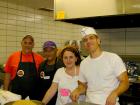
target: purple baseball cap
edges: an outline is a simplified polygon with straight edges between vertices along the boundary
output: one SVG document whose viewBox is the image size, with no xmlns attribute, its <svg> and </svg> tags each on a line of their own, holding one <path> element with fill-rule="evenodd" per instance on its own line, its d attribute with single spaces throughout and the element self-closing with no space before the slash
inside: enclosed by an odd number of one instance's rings
<svg viewBox="0 0 140 105">
<path fill-rule="evenodd" d="M 45 48 L 57 48 L 56 44 L 52 41 L 46 41 L 43 46 L 43 50 Z"/>
</svg>

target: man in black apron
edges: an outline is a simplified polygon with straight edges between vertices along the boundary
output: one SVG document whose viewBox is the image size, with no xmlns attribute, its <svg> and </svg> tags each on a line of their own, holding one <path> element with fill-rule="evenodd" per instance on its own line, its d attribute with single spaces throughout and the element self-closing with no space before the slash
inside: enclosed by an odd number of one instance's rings
<svg viewBox="0 0 140 105">
<path fill-rule="evenodd" d="M 58 68 L 63 67 L 63 64 L 61 60 L 57 58 L 57 48 L 55 43 L 51 41 L 48 41 L 44 43 L 43 48 L 44 55 L 46 59 L 44 62 L 42 62 L 39 68 L 40 80 L 40 86 L 39 84 L 40 88 L 39 92 L 40 94 L 40 100 L 42 100 L 45 95 L 46 92 L 50 87 L 55 73 Z M 55 105 L 57 96 L 56 94 L 47 105 Z"/>
<path fill-rule="evenodd" d="M 33 61 L 34 62 L 22 62 L 22 52 L 21 52 L 19 65 L 18 66 L 16 77 L 12 80 L 11 85 L 12 83 L 11 90 L 11 91 L 17 94 L 20 94 L 21 95 L 23 99 L 27 97 L 28 95 L 30 98 L 31 99 L 36 99 L 37 97 L 36 91 L 38 90 L 36 90 L 37 86 L 37 71 L 35 62 L 33 54 L 32 53 Z"/>
<path fill-rule="evenodd" d="M 37 71 L 37 69 L 39 65 L 43 60 L 43 57 L 33 52 L 32 51 L 32 50 L 34 46 L 34 40 L 32 36 L 30 35 L 28 35 L 23 38 L 21 43 L 22 49 L 22 51 L 18 51 L 12 54 L 9 58 L 6 64 L 5 69 L 5 73 L 4 88 L 6 91 L 10 87 L 11 92 L 18 94 L 22 96 L 22 99 L 25 99 L 28 95 L 30 99 L 34 100 L 38 99 L 37 84 L 39 79 Z M 37 65 L 36 63 L 37 61 Z"/>
</svg>

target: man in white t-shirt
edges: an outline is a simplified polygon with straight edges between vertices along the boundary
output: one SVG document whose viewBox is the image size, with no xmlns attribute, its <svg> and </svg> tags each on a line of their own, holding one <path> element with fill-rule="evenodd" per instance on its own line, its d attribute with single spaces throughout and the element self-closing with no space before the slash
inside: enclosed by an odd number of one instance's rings
<svg viewBox="0 0 140 105">
<path fill-rule="evenodd" d="M 117 54 L 104 51 L 100 48 L 101 41 L 98 35 L 94 29 L 90 27 L 86 27 L 81 30 L 82 38 L 84 45 L 87 51 L 89 51 L 89 56 L 83 60 L 80 66 L 79 86 L 71 93 L 71 97 L 73 101 L 77 101 L 78 98 L 80 94 L 82 94 L 86 92 L 86 101 L 92 103 L 102 105 L 119 105 L 118 100 L 118 96 L 127 90 L 129 86 L 129 83 L 126 69 L 124 64 L 122 60 Z"/>
</svg>

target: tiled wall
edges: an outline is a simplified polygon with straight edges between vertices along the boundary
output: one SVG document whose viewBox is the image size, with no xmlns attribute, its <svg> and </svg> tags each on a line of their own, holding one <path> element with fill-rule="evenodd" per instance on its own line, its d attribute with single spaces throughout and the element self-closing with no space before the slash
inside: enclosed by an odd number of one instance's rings
<svg viewBox="0 0 140 105">
<path fill-rule="evenodd" d="M 101 37 L 102 41 L 102 47 L 106 50 L 110 51 L 115 52 L 121 55 L 140 55 L 140 28 L 122 28 L 120 29 L 106 29 L 98 30 L 99 33 Z"/>
<path fill-rule="evenodd" d="M 67 40 L 76 39 L 80 39 L 80 34 L 79 32 L 82 26 L 56 21 L 53 20 L 53 12 L 42 11 L 30 8 L 20 5 L 10 3 L 8 0 L 2 1 L 0 1 L 0 63 L 4 63 L 9 55 L 13 52 L 17 50 L 20 50 L 20 42 L 23 36 L 27 34 L 32 34 L 35 39 L 35 46 L 34 51 L 41 51 L 42 49 L 42 44 L 47 40 L 52 40 L 56 42 L 58 46 L 59 47 L 63 47 L 64 42 Z M 103 29 L 97 30 L 97 31 L 101 37 L 102 43 L 102 47 L 106 50 L 115 52 L 119 54 L 129 54 L 127 55 L 135 54 L 140 55 L 140 41 L 139 43 L 140 37 L 140 28 L 125 28 L 121 29 Z"/>
<path fill-rule="evenodd" d="M 98 29 L 97 32 L 98 33 L 100 38 L 101 38 L 101 46 L 104 50 L 117 53 L 117 54 L 122 55 L 140 55 L 140 28 L 122 28 L 120 29 Z M 87 53 L 84 49 L 83 54 L 83 55 L 87 56 Z"/>
<path fill-rule="evenodd" d="M 20 50 L 21 47 L 20 46 L 21 39 L 27 34 L 32 34 L 35 39 L 35 46 L 34 51 L 41 51 L 42 49 L 42 44 L 47 40 L 52 40 L 56 42 L 58 46 L 59 47 L 63 46 L 64 42 L 69 39 L 69 40 L 75 38 L 75 39 L 79 39 L 80 37 L 79 29 L 81 29 L 81 26 L 77 25 L 70 24 L 62 22 L 54 21 L 53 18 L 53 12 L 43 11 L 34 9 L 20 5 L 16 4 L 12 4 L 9 0 L 1 1 L 0 2 L 0 63 L 4 63 L 9 55 L 13 52 L 17 50 Z"/>
</svg>

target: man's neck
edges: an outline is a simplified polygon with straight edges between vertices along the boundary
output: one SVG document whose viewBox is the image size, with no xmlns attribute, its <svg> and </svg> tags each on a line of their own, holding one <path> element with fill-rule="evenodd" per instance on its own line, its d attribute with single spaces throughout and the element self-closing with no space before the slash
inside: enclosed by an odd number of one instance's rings
<svg viewBox="0 0 140 105">
<path fill-rule="evenodd" d="M 49 60 L 47 62 L 48 65 L 52 65 L 56 63 L 55 62 L 56 58 L 55 59 Z"/>
<path fill-rule="evenodd" d="M 22 54 L 31 54 L 32 52 L 33 51 L 30 52 L 22 51 Z"/>
<path fill-rule="evenodd" d="M 101 48 L 99 48 L 94 51 L 90 53 L 91 58 L 95 58 L 99 57 L 102 53 L 102 52 Z"/>
</svg>

